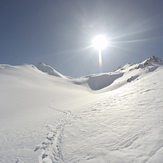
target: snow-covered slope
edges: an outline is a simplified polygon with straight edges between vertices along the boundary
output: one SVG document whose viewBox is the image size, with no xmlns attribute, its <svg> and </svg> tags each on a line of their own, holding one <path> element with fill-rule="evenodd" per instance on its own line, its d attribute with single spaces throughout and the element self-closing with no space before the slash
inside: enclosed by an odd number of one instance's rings
<svg viewBox="0 0 163 163">
<path fill-rule="evenodd" d="M 110 85 L 102 90 L 100 90 L 101 92 L 113 90 L 125 85 L 136 80 L 140 80 L 146 76 L 148 74 L 150 74 L 154 72 L 159 68 L 163 66 L 163 61 L 160 59 L 154 56 L 151 56 L 151 57 L 142 62 L 135 64 L 127 64 L 121 68 L 115 71 L 116 73 L 123 74 L 121 77 L 116 80 Z"/>
<path fill-rule="evenodd" d="M 71 79 L 62 75 L 49 66 L 44 64 L 39 67 L 31 65 L 12 66 L 10 65 L 0 65 L 0 158 L 0 163 L 33 163 L 37 162 L 44 163 L 72 163 L 78 162 L 107 163 L 126 163 L 130 162 L 153 163 L 160 163 L 163 159 L 163 99 L 163 61 L 155 57 L 151 57 L 146 60 L 137 64 L 128 64 L 114 72 L 87 76 L 76 79 Z"/>
<path fill-rule="evenodd" d="M 64 134 L 63 151 L 62 153 L 64 157 L 65 162 L 79 162 L 106 163 L 110 162 L 117 163 L 127 163 L 131 162 L 140 163 L 160 163 L 163 159 L 163 110 L 163 99 L 162 101 L 163 93 L 163 68 L 159 67 L 155 72 L 146 74 L 143 78 L 129 83 L 122 87 L 113 91 L 101 94 L 102 99 L 80 108 L 80 112 L 76 113 L 74 118 L 70 119 L 70 123 L 66 126 Z"/>
<path fill-rule="evenodd" d="M 58 122 L 59 118 L 64 115 L 64 111 L 68 109 L 73 107 L 80 102 L 81 104 L 85 101 L 84 98 L 88 96 L 89 93 L 79 86 L 66 81 L 65 79 L 52 76 L 42 72 L 32 65 L 11 66 L 9 65 L 0 65 L 0 145 L 0 163 L 22 162 L 30 163 L 37 162 L 39 156 L 42 152 L 34 152 L 36 145 L 42 142 L 48 131 L 48 125 L 54 125 Z M 60 110 L 58 111 L 53 108 L 57 108 Z M 63 112 L 61 111 L 63 108 Z"/>
</svg>

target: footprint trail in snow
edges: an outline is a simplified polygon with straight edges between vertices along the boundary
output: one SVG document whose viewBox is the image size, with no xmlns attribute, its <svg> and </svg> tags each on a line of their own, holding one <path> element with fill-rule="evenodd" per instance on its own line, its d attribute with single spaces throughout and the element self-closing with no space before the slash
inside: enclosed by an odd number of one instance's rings
<svg viewBox="0 0 163 163">
<path fill-rule="evenodd" d="M 69 110 L 63 111 L 57 109 L 51 106 L 48 107 L 56 111 L 62 112 L 64 115 L 63 117 L 59 119 L 59 121 L 55 126 L 49 125 L 47 125 L 47 127 L 49 131 L 45 139 L 42 143 L 41 145 L 36 146 L 35 150 L 33 151 L 37 151 L 39 149 L 43 150 L 42 151 L 41 155 L 39 157 L 39 162 L 42 163 L 59 163 L 63 162 L 62 149 L 62 138 L 64 130 L 64 128 L 67 123 L 69 119 L 69 117 L 71 113 Z"/>
</svg>

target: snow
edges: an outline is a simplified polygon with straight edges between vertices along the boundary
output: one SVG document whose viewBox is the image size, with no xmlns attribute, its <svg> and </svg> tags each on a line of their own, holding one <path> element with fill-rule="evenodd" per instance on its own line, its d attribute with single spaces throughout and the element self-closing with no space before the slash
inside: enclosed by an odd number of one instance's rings
<svg viewBox="0 0 163 163">
<path fill-rule="evenodd" d="M 0 159 L 0 163 L 33 163 L 37 162 L 44 163 L 59 163 L 63 162 L 68 163 L 83 162 L 94 163 L 98 162 L 125 163 L 131 162 L 152 163 L 160 163 L 163 159 L 163 87 L 163 61 L 153 56 L 144 61 L 136 64 L 128 64 L 114 72 L 90 75 L 75 79 L 66 77 L 47 65 L 42 63 L 35 67 L 34 65 L 21 65 L 17 66 L 5 65 L 0 65 Z"/>
<path fill-rule="evenodd" d="M 66 142 L 64 147 L 65 162 L 135 162 L 146 162 L 154 157 L 156 153 L 162 150 L 163 144 L 162 136 L 163 132 L 163 126 L 162 128 L 163 118 L 162 116 L 163 112 L 163 103 L 162 98 L 163 92 L 162 79 L 162 69 L 155 73 L 148 75 L 140 81 L 136 81 L 136 83 L 132 83 L 116 90 L 111 93 L 106 93 L 102 95 L 102 99 L 87 106 L 82 108 L 80 113 L 74 118 L 70 124 L 66 126 L 65 133 L 64 132 Z M 157 157 L 158 158 L 162 159 L 162 154 Z M 157 75 L 161 76 L 160 77 L 159 81 Z"/>
<path fill-rule="evenodd" d="M 43 72 L 44 72 L 50 75 L 59 77 L 63 78 L 67 78 L 61 74 L 54 69 L 50 66 L 44 63 L 40 62 L 36 67 Z"/>
</svg>

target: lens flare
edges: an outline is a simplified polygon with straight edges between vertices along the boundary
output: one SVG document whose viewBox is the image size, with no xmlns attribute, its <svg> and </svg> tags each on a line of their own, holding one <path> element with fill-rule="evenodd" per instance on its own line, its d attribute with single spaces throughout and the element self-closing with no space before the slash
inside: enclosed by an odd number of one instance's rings
<svg viewBox="0 0 163 163">
<path fill-rule="evenodd" d="M 102 71 L 102 57 L 101 50 L 99 50 L 99 67 L 101 73 Z"/>
<path fill-rule="evenodd" d="M 99 57 L 99 70 L 101 74 L 102 72 L 102 55 L 101 51 L 108 46 L 108 41 L 106 37 L 107 36 L 102 35 L 98 35 L 93 39 L 92 43 L 92 47 L 96 48 L 97 49 L 99 54 L 98 53 Z"/>
</svg>

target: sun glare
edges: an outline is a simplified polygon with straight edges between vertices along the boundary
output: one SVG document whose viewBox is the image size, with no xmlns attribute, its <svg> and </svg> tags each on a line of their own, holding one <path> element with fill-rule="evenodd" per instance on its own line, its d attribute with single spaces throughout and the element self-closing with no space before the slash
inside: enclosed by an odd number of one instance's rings
<svg viewBox="0 0 163 163">
<path fill-rule="evenodd" d="M 108 42 L 108 41 L 106 37 L 107 36 L 102 35 L 98 35 L 93 39 L 92 44 L 92 46 L 99 50 L 101 50 L 105 48 L 106 46 L 107 48 Z"/>
</svg>

